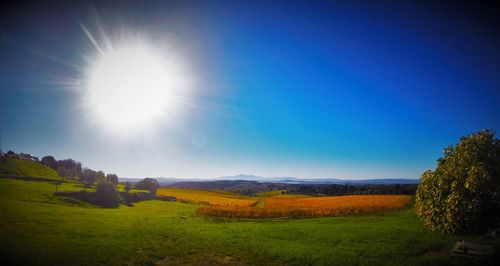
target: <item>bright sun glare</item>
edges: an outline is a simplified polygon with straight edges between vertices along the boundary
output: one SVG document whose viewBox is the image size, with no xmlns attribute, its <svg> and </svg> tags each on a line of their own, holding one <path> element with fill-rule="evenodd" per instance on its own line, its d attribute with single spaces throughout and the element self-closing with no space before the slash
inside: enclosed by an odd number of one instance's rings
<svg viewBox="0 0 500 266">
<path fill-rule="evenodd" d="M 135 46 L 115 49 L 102 53 L 91 68 L 89 79 L 89 98 L 97 116 L 107 124 L 114 127 L 125 128 L 139 125 L 152 120 L 161 116 L 172 93 L 175 77 L 171 76 L 162 60 L 145 46 Z"/>
<path fill-rule="evenodd" d="M 79 24 L 91 45 L 90 50 L 83 55 L 86 61 L 84 72 L 84 87 L 82 101 L 86 117 L 92 128 L 102 129 L 114 136 L 128 137 L 132 135 L 142 136 L 142 133 L 152 133 L 167 123 L 177 122 L 181 119 L 180 115 L 189 103 L 194 82 L 191 71 L 187 71 L 185 53 L 181 52 L 185 47 L 177 47 L 168 33 L 130 30 L 117 30 L 107 32 L 102 26 L 98 26 L 96 31 L 100 34 L 95 35 L 82 24 Z"/>
</svg>

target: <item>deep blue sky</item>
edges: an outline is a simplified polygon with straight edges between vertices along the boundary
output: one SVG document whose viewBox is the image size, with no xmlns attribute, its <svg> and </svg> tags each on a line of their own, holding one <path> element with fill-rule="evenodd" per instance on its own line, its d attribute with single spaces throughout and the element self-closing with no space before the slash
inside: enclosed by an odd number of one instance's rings
<svg viewBox="0 0 500 266">
<path fill-rule="evenodd" d="M 353 178 L 418 178 L 424 170 L 433 168 L 444 147 L 456 143 L 461 136 L 486 128 L 500 130 L 500 15 L 497 8 L 476 2 L 412 2 L 406 1 L 309 3 L 303 2 L 232 2 L 209 3 L 76 3 L 52 2 L 27 5 L 12 4 L 2 7 L 0 22 L 0 84 L 2 149 L 80 160 L 87 166 L 127 177 L 153 176 L 208 177 L 243 173 L 270 176 Z M 189 75 L 196 83 L 192 97 L 175 123 L 151 129 L 154 133 L 137 136 L 112 137 L 87 122 L 93 118 L 79 108 L 83 87 L 75 85 L 83 78 L 82 66 L 91 46 L 80 25 L 98 33 L 99 25 L 109 35 L 131 28 L 167 42 L 183 52 L 178 57 L 191 67 Z"/>
</svg>

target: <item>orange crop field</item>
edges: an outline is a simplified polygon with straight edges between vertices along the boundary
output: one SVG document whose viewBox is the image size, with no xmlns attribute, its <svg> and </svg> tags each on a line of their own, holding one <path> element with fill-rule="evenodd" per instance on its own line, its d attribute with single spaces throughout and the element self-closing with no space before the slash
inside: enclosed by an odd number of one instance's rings
<svg viewBox="0 0 500 266">
<path fill-rule="evenodd" d="M 263 204 L 258 205 L 264 207 L 238 206 L 211 206 L 199 208 L 196 212 L 200 215 L 223 217 L 246 218 L 286 217 L 291 217 L 295 218 L 304 217 L 337 216 L 351 215 L 377 212 L 394 209 L 402 208 L 410 201 L 411 197 L 404 195 L 353 195 L 351 196 L 313 197 L 285 197 L 277 196 L 263 199 Z"/>
<path fill-rule="evenodd" d="M 243 218 L 288 217 L 294 218 L 305 217 L 338 216 L 351 215 L 377 212 L 394 209 L 402 208 L 410 201 L 411 197 L 404 195 L 357 195 L 343 196 L 313 197 L 301 195 L 286 194 L 267 197 L 250 197 L 230 192 L 184 189 L 169 188 L 160 188 L 157 192 L 157 197 L 168 196 L 175 197 L 178 201 L 187 203 L 209 205 L 207 206 L 198 208 L 197 215 L 222 217 Z"/>
<path fill-rule="evenodd" d="M 237 207 L 252 206 L 258 202 L 258 198 L 253 197 L 249 197 L 234 193 L 219 191 L 192 190 L 188 189 L 163 188 L 157 189 L 156 195 L 161 198 L 163 196 L 170 196 L 175 197 L 178 201 L 196 204 L 203 204 L 213 206 L 232 206 Z"/>
</svg>

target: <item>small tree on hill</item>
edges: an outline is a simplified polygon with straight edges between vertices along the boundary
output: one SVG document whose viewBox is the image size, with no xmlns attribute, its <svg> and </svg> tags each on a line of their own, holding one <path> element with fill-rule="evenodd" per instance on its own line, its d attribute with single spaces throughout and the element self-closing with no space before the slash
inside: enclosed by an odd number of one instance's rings
<svg viewBox="0 0 500 266">
<path fill-rule="evenodd" d="M 41 161 L 41 163 L 55 170 L 57 170 L 58 166 L 57 160 L 52 156 L 48 155 L 49 156 L 44 156 Z"/>
<path fill-rule="evenodd" d="M 104 172 L 100 170 L 96 172 L 95 177 L 95 181 L 97 182 L 104 181 L 106 180 L 106 176 Z"/>
<path fill-rule="evenodd" d="M 96 180 L 96 172 L 90 169 L 86 168 L 82 171 L 81 182 L 85 183 L 88 186 L 92 186 L 93 184 Z"/>
<path fill-rule="evenodd" d="M 416 212 L 423 219 L 425 224 L 432 229 L 450 233 L 462 233 L 481 228 L 486 228 L 498 219 L 500 212 L 500 141 L 494 137 L 494 133 L 488 130 L 483 131 L 461 138 L 460 143 L 455 146 L 450 146 L 444 150 L 444 157 L 438 159 L 438 167 L 433 171 L 426 171 L 421 178 L 421 183 L 417 189 L 416 200 Z"/>
<path fill-rule="evenodd" d="M 118 176 L 115 174 L 107 174 L 106 177 L 106 181 L 107 181 L 114 184 L 116 186 L 118 183 Z"/>
<path fill-rule="evenodd" d="M 145 189 L 150 191 L 152 193 L 150 194 L 155 194 L 158 187 L 159 187 L 159 183 L 156 179 L 150 178 L 144 178 L 138 183 L 137 183 L 135 187 L 138 189 Z"/>
<path fill-rule="evenodd" d="M 125 186 L 124 188 L 126 193 L 130 193 L 129 192 L 131 189 L 131 185 L 128 181 L 127 183 L 126 181 Z"/>
<path fill-rule="evenodd" d="M 101 181 L 97 184 L 96 189 L 96 198 L 97 204 L 98 204 L 104 207 L 111 208 L 115 208 L 119 206 L 120 201 L 120 197 L 115 187 L 115 185 L 109 182 L 105 181 Z"/>
</svg>

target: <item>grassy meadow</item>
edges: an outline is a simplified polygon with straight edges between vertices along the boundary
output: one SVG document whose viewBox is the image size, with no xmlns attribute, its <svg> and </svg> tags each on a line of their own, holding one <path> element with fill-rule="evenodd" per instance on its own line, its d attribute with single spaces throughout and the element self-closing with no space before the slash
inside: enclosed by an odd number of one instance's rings
<svg viewBox="0 0 500 266">
<path fill-rule="evenodd" d="M 471 239 L 477 242 L 488 241 L 480 237 L 452 236 L 425 230 L 415 215 L 411 205 L 399 210 L 357 216 L 298 219 L 230 219 L 196 216 L 197 204 L 152 200 L 135 203 L 133 207 L 123 205 L 115 209 L 107 209 L 65 198 L 53 196 L 54 185 L 48 182 L 0 178 L 0 256 L 4 265 L 218 265 L 390 265 L 468 264 L 489 263 L 485 261 L 449 258 L 449 251 L 456 240 Z M 82 189 L 79 184 L 65 183 L 59 187 L 59 191 L 78 191 Z"/>
</svg>

